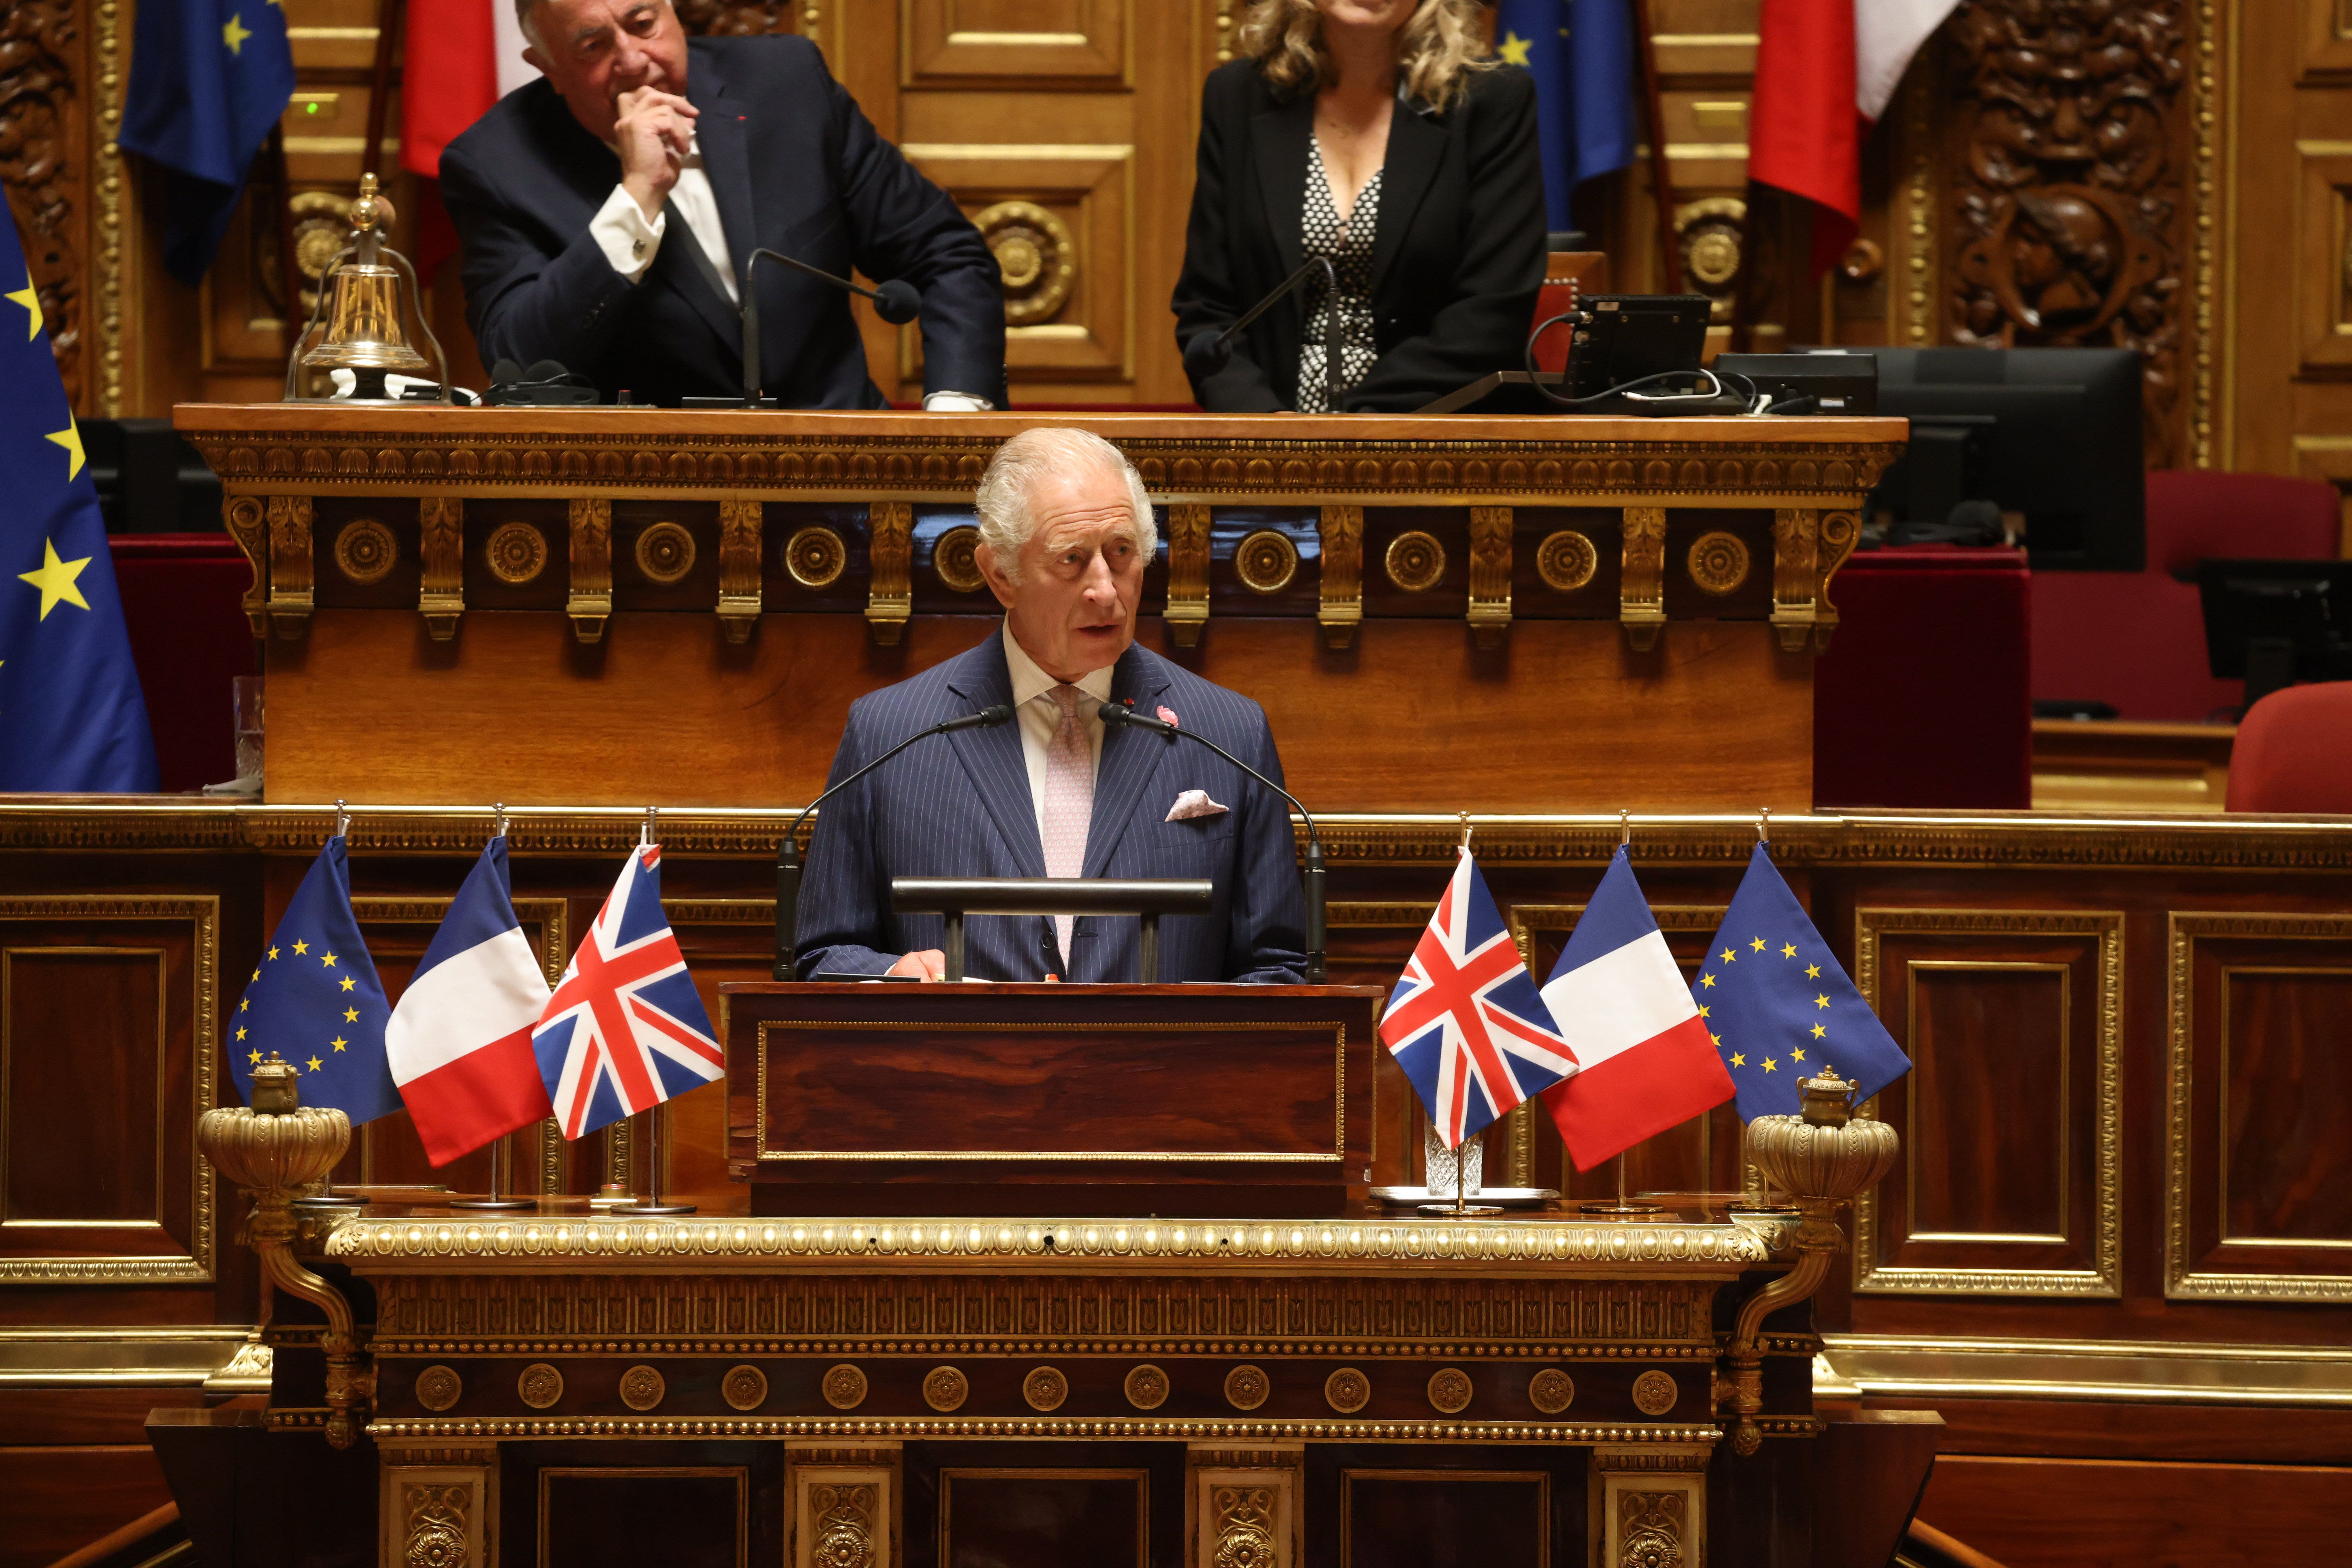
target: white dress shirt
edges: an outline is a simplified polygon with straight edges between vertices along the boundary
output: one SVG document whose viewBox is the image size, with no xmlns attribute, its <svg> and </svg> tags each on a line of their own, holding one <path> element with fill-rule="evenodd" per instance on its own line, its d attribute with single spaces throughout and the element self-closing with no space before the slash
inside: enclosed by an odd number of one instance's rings
<svg viewBox="0 0 2352 1568">
<path fill-rule="evenodd" d="M 1033 806 L 1043 843 L 1045 785 L 1049 748 L 1060 723 L 1062 709 L 1048 693 L 1062 682 L 1040 668 L 1012 635 L 1008 617 L 1002 633 L 1012 685 L 1014 711 L 1020 728 Z M 1097 703 L 1108 700 L 1115 668 L 1108 666 L 1086 675 L 1076 684 Z M 1090 707 L 1080 707 L 1080 720 L 1089 741 L 1092 760 L 1098 775 L 1105 726 Z"/>
<path fill-rule="evenodd" d="M 625 186 L 617 184 L 591 223 L 591 229 L 614 268 L 635 283 L 640 281 L 656 257 L 667 226 L 667 211 L 658 212 L 649 223 Z M 697 141 L 693 141 L 667 200 L 685 219 L 690 232 L 719 275 L 730 302 L 740 305 L 739 285 L 714 195 Z"/>
</svg>

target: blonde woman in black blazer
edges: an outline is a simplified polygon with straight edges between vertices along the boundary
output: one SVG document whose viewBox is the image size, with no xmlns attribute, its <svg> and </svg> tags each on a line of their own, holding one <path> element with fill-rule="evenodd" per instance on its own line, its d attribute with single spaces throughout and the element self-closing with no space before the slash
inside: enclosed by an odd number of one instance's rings
<svg viewBox="0 0 2352 1568">
<path fill-rule="evenodd" d="M 1239 36 L 1243 54 L 1208 77 L 1184 265 L 1172 300 L 1180 343 L 1232 323 L 1314 254 L 1329 254 L 1340 274 L 1344 411 L 1409 411 L 1486 373 L 1519 364 L 1545 264 L 1545 212 L 1536 136 L 1534 80 L 1490 56 L 1476 0 L 1255 0 Z M 1197 400 L 1211 412 L 1321 411 L 1326 289 L 1318 279 L 1268 310 L 1240 335 L 1226 367 L 1192 383 Z"/>
</svg>

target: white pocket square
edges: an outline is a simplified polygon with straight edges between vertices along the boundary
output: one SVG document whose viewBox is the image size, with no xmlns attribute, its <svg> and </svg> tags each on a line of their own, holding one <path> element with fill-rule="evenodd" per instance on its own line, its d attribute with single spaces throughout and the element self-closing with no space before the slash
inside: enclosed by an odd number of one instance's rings
<svg viewBox="0 0 2352 1568">
<path fill-rule="evenodd" d="M 1192 789 L 1184 791 L 1177 796 L 1164 820 L 1171 821 L 1184 820 L 1226 813 L 1230 808 L 1212 800 L 1204 790 Z"/>
</svg>

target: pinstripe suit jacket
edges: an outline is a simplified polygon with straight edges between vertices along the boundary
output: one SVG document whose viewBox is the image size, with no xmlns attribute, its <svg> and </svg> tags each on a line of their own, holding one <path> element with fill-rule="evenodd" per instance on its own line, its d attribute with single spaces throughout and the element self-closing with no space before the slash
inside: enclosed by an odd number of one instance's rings
<svg viewBox="0 0 2352 1568">
<path fill-rule="evenodd" d="M 901 953 L 943 945 L 942 917 L 894 914 L 887 891 L 893 877 L 1042 877 L 1046 874 L 1018 722 L 940 736 L 910 750 L 832 800 L 819 812 L 797 910 L 798 972 L 881 973 Z M 1204 746 L 1145 731 L 1112 726 L 1104 736 L 1083 874 L 1090 878 L 1208 878 L 1216 887 L 1212 913 L 1161 921 L 1160 981 L 1296 983 L 1303 976 L 1304 907 L 1288 806 Z M 862 698 L 853 705 L 829 781 L 841 779 L 908 733 L 1013 699 L 1002 637 L 993 631 L 978 647 L 912 679 Z M 1079 917 L 1066 971 L 1053 955 L 1051 921 L 1044 917 L 974 917 L 966 922 L 967 973 L 976 978 L 1034 981 L 1053 971 L 1074 982 L 1135 982 L 1139 973 L 1139 922 L 1134 918 Z M 1111 700 L 1173 710 L 1182 726 L 1215 741 L 1278 781 L 1281 767 L 1263 710 L 1256 702 L 1202 679 L 1140 647 L 1131 647 L 1115 666 Z M 1175 822 L 1163 820 L 1178 793 L 1204 788 L 1228 813 Z"/>
</svg>

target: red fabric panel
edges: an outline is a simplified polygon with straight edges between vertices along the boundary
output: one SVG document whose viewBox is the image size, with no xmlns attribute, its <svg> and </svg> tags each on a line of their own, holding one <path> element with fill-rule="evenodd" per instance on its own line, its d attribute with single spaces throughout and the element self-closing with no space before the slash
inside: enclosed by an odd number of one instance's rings
<svg viewBox="0 0 2352 1568">
<path fill-rule="evenodd" d="M 2197 722 L 2242 700 L 2242 682 L 2213 679 L 2209 670 L 2198 587 L 2155 571 L 2152 554 L 2150 570 L 2141 573 L 2044 572 L 2032 577 L 2032 696 L 2039 700 L 2095 700 L 2112 704 L 2124 720 Z"/>
<path fill-rule="evenodd" d="M 1843 251 L 1855 234 L 1861 205 L 1859 155 L 1863 122 L 1857 104 L 1857 48 L 1853 0 L 1762 0 L 1753 99 L 1749 117 L 1749 179 L 1793 193 L 1814 204 L 1811 277 L 1818 278 Z"/>
<path fill-rule="evenodd" d="M 2245 712 L 2233 743 L 2226 804 L 2231 812 L 2352 814 L 2352 681 L 2292 686 L 2263 698 Z"/>
<path fill-rule="evenodd" d="M 2026 809 L 2032 795 L 2028 574 L 2021 551 L 1916 546 L 1859 552 L 1837 574 L 1829 589 L 1841 618 L 1830 648 L 1815 666 L 1814 796 L 1820 805 L 1962 809 Z"/>
<path fill-rule="evenodd" d="M 414 173 L 436 179 L 442 151 L 496 102 L 499 99 L 495 26 L 490 6 L 503 0 L 407 0 L 402 96 L 402 165 Z"/>
<path fill-rule="evenodd" d="M 111 538 L 112 556 L 133 656 L 151 720 L 159 766 L 159 788 L 165 793 L 187 792 L 234 776 L 233 679 L 257 672 L 254 642 L 240 604 L 253 571 L 236 543 L 225 534 L 133 534 Z"/>
<path fill-rule="evenodd" d="M 2147 571 L 2163 576 L 2192 578 L 2201 559 L 2330 559 L 2339 552 L 2341 498 L 2334 486 L 2322 480 L 2263 474 L 2186 470 L 2154 470 L 2146 475 Z"/>
</svg>

